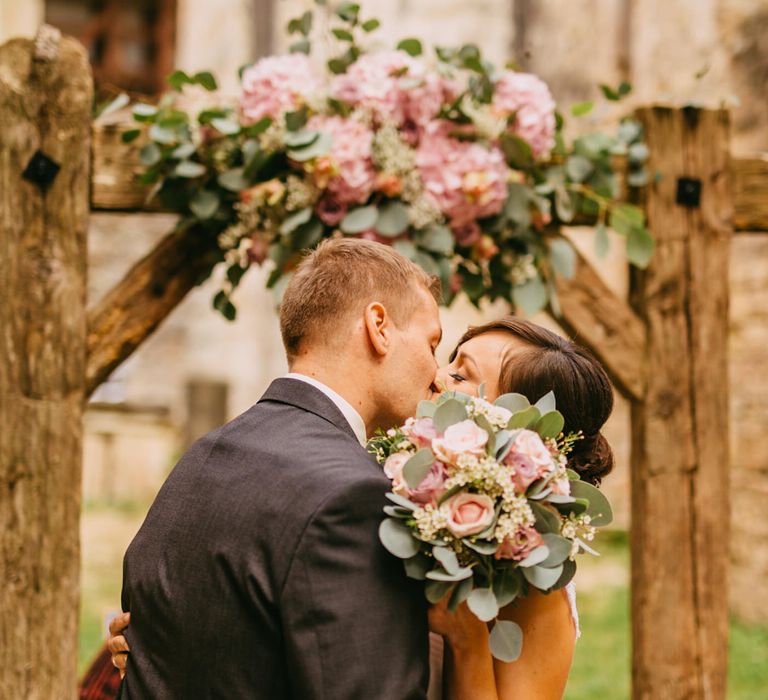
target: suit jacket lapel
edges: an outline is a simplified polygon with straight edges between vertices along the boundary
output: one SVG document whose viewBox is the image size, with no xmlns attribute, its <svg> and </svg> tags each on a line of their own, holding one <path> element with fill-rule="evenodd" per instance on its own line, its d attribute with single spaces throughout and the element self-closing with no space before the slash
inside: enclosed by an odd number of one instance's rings
<svg viewBox="0 0 768 700">
<path fill-rule="evenodd" d="M 272 401 L 291 405 L 297 408 L 308 411 L 322 418 L 353 438 L 357 442 L 358 440 L 348 421 L 333 402 L 317 388 L 300 380 L 289 378 L 279 378 L 273 381 L 259 402 L 266 401 Z"/>
</svg>

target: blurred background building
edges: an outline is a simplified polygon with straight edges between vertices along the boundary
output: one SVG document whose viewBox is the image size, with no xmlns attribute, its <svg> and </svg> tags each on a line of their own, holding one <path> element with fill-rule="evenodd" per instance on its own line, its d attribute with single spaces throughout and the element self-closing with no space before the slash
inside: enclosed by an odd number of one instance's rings
<svg viewBox="0 0 768 700">
<path fill-rule="evenodd" d="M 564 111 L 575 102 L 600 98 L 598 83 L 631 82 L 633 91 L 620 110 L 651 101 L 732 106 L 734 154 L 768 153 L 768 1 L 760 0 L 363 0 L 363 14 L 381 18 L 380 40 L 388 42 L 414 34 L 434 44 L 477 43 L 494 62 L 512 61 L 546 80 Z M 84 494 L 87 509 L 94 504 L 138 504 L 131 528 L 110 530 L 102 510 L 84 518 L 84 566 L 117 566 L 92 531 L 106 532 L 120 553 L 178 455 L 197 437 L 238 414 L 256 401 L 271 380 L 285 371 L 274 304 L 261 271 L 252 271 L 237 294 L 240 318 L 231 324 L 211 310 L 212 282 L 194 291 L 150 339 L 93 397 L 86 423 Z M 48 22 L 83 42 L 91 56 L 97 87 L 104 96 L 126 90 L 133 94 L 158 95 L 172 69 L 212 70 L 224 92 L 236 94 L 238 67 L 270 53 L 287 51 L 286 21 L 313 4 L 310 0 L 0 0 L 0 42 L 17 35 L 33 35 L 41 22 Z M 731 426 L 733 486 L 733 607 L 743 619 L 768 622 L 768 588 L 754 586 L 768 576 L 768 524 L 763 525 L 762 546 L 754 546 L 768 492 L 768 456 L 759 439 L 768 425 L 768 234 L 744 233 L 734 237 L 731 265 L 731 370 Z M 127 216 L 93 213 L 90 232 L 90 296 L 93 303 L 173 225 L 173 216 L 143 214 Z M 617 471 L 604 485 L 618 509 L 617 527 L 629 527 L 628 405 L 619 399 L 608 433 L 617 455 Z M 503 303 L 478 311 L 461 299 L 443 314 L 446 333 L 440 357 L 444 360 L 465 327 L 506 312 Z M 626 292 L 628 273 L 617 241 L 599 267 L 611 287 Z M 601 106 L 585 120 L 607 121 L 617 117 L 616 107 Z M 591 255 L 589 233 L 574 231 L 575 242 Z M 535 319 L 556 328 L 551 318 Z"/>
</svg>

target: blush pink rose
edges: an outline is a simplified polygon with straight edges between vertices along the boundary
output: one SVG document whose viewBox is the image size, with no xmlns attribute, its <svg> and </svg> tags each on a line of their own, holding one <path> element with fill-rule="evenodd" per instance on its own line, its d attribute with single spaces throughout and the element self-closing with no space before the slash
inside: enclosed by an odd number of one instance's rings
<svg viewBox="0 0 768 700">
<path fill-rule="evenodd" d="M 403 431 L 418 447 L 431 447 L 432 441 L 437 437 L 437 433 L 432 418 L 426 417 L 414 421 L 406 426 Z"/>
<path fill-rule="evenodd" d="M 489 147 L 477 142 L 459 140 L 449 135 L 455 127 L 451 122 L 436 120 L 428 124 L 421 138 L 416 154 L 416 163 L 425 191 L 448 218 L 451 227 L 456 231 L 476 220 L 499 213 L 507 197 L 507 166 L 502 152 L 495 146 Z"/>
<path fill-rule="evenodd" d="M 406 452 L 398 452 L 389 456 L 384 465 L 384 472 L 393 481 L 393 492 L 409 499 L 415 503 L 424 504 L 430 503 L 435 504 L 445 492 L 445 482 L 447 478 L 447 472 L 443 463 L 436 461 L 432 464 L 430 470 L 418 486 L 414 488 L 409 487 L 403 475 L 403 468 L 412 455 Z"/>
<path fill-rule="evenodd" d="M 463 454 L 470 454 L 478 456 L 484 454 L 489 437 L 487 432 L 473 421 L 468 419 L 450 426 L 446 429 L 442 437 L 435 438 L 432 442 L 433 451 L 441 459 L 450 463 L 455 463 L 459 456 Z"/>
<path fill-rule="evenodd" d="M 520 429 L 514 435 L 511 448 L 504 460 L 505 464 L 513 467 L 514 471 L 512 478 L 514 483 L 521 492 L 525 492 L 530 485 L 538 479 L 551 475 L 555 471 L 556 466 L 550 452 L 539 435 L 533 431 L 525 429 Z"/>
<path fill-rule="evenodd" d="M 494 501 L 487 495 L 462 492 L 450 498 L 440 507 L 447 520 L 447 529 L 458 538 L 477 534 L 488 528 L 493 521 L 495 513 L 494 508 Z"/>
<path fill-rule="evenodd" d="M 501 73 L 495 83 L 492 108 L 497 115 L 509 117 L 515 115 L 510 129 L 529 144 L 536 158 L 545 157 L 549 154 L 555 143 L 556 120 L 555 115 L 556 106 L 548 86 L 535 75 L 507 70 Z"/>
<path fill-rule="evenodd" d="M 344 203 L 340 202 L 335 196 L 328 194 L 320 199 L 315 206 L 315 211 L 322 222 L 329 226 L 337 226 L 344 218 L 348 211 L 348 206 Z"/>
<path fill-rule="evenodd" d="M 245 123 L 253 123 L 265 117 L 280 118 L 284 113 L 298 110 L 311 95 L 318 93 L 322 90 L 322 84 L 309 58 L 301 53 L 263 58 L 243 72 L 242 81 L 242 94 L 240 100 L 240 110 Z"/>
<path fill-rule="evenodd" d="M 394 481 L 397 478 L 401 475 L 404 466 L 413 454 L 406 452 L 397 452 L 390 455 L 385 462 L 383 466 L 383 470 L 387 477 Z"/>
<path fill-rule="evenodd" d="M 512 536 L 505 539 L 495 554 L 495 559 L 509 559 L 517 561 L 522 561 L 529 555 L 531 551 L 543 543 L 543 537 L 532 527 L 520 529 Z"/>
<path fill-rule="evenodd" d="M 563 477 L 558 479 L 553 479 L 549 484 L 554 494 L 562 496 L 570 496 L 570 481 L 567 477 Z"/>
</svg>

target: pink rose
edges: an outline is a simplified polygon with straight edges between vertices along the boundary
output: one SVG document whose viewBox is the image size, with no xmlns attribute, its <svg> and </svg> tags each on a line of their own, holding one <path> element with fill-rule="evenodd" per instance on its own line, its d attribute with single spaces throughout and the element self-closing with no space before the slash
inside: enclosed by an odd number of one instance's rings
<svg viewBox="0 0 768 700">
<path fill-rule="evenodd" d="M 427 447 L 431 446 L 432 442 L 437 436 L 432 418 L 426 418 L 416 419 L 411 423 L 406 425 L 403 431 L 418 447 Z"/>
<path fill-rule="evenodd" d="M 265 117 L 276 119 L 281 117 L 284 113 L 297 110 L 304 104 L 310 96 L 321 91 L 322 84 L 309 58 L 301 53 L 263 58 L 243 72 L 242 81 L 242 94 L 240 100 L 240 110 L 245 123 L 253 123 Z"/>
<path fill-rule="evenodd" d="M 435 438 L 432 443 L 433 450 L 438 457 L 450 463 L 455 463 L 459 456 L 463 454 L 470 454 L 478 456 L 484 454 L 486 445 L 488 441 L 488 433 L 472 420 L 467 419 L 448 427 L 442 437 Z"/>
<path fill-rule="evenodd" d="M 453 229 L 454 236 L 458 245 L 464 247 L 469 247 L 476 243 L 481 238 L 481 230 L 476 221 L 472 221 L 460 226 L 458 226 Z"/>
<path fill-rule="evenodd" d="M 525 492 L 530 485 L 537 479 L 551 475 L 555 471 L 556 466 L 550 452 L 538 434 L 531 430 L 521 429 L 514 434 L 510 450 L 505 458 L 504 463 L 512 467 L 515 472 L 512 477 L 513 481 L 521 492 Z"/>
<path fill-rule="evenodd" d="M 570 496 L 570 481 L 567 477 L 563 477 L 558 479 L 553 479 L 549 484 L 554 494 L 562 496 Z"/>
<path fill-rule="evenodd" d="M 390 455 L 385 462 L 383 466 L 384 474 L 393 481 L 401 475 L 405 463 L 411 458 L 412 454 L 407 452 L 397 452 Z"/>
<path fill-rule="evenodd" d="M 328 226 L 336 226 L 343 220 L 347 213 L 349 207 L 344 203 L 340 202 L 335 196 L 329 194 L 321 198 L 316 205 L 315 210 L 319 218 Z"/>
<path fill-rule="evenodd" d="M 493 521 L 495 513 L 493 500 L 488 495 L 462 492 L 450 498 L 441 506 L 441 512 L 447 517 L 447 529 L 458 538 L 477 534 L 488 528 Z"/>
<path fill-rule="evenodd" d="M 445 465 L 438 461 L 434 462 L 426 476 L 416 488 L 409 487 L 403 475 L 403 468 L 412 455 L 406 452 L 398 452 L 389 456 L 384 465 L 384 472 L 393 482 L 393 492 L 407 498 L 416 503 L 423 504 L 429 503 L 436 504 L 445 491 L 444 485 L 447 477 Z"/>
<path fill-rule="evenodd" d="M 501 73 L 495 83 L 491 109 L 500 116 L 514 117 L 511 127 L 512 131 L 530 145 L 535 158 L 546 157 L 554 146 L 556 126 L 555 110 L 556 106 L 548 87 L 541 79 L 534 75 L 506 70 Z"/>
<path fill-rule="evenodd" d="M 532 527 L 520 529 L 512 536 L 505 539 L 495 554 L 495 559 L 509 559 L 517 561 L 522 561 L 529 555 L 531 551 L 543 543 L 543 537 Z"/>
</svg>

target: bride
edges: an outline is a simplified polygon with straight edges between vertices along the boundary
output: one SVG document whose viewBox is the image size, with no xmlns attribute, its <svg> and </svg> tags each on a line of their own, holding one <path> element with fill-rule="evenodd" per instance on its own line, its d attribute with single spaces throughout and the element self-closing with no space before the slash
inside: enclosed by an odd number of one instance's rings
<svg viewBox="0 0 768 700">
<path fill-rule="evenodd" d="M 441 389 L 454 390 L 473 395 L 484 385 L 485 397 L 491 401 L 503 393 L 518 392 L 533 401 L 554 390 L 558 410 L 565 419 L 564 432 L 581 432 L 583 436 L 569 456 L 568 467 L 578 472 L 583 480 L 596 485 L 611 471 L 613 464 L 611 449 L 600 431 L 612 411 L 613 397 L 609 379 L 599 362 L 583 348 L 540 326 L 512 316 L 469 329 L 460 340 L 447 365 L 438 371 L 436 385 Z M 445 600 L 430 609 L 430 700 L 555 700 L 563 696 L 579 631 L 573 583 L 566 588 L 546 594 L 533 590 L 501 611 L 500 618 L 515 621 L 521 626 L 525 640 L 520 658 L 511 664 L 494 660 L 489 649 L 487 624 L 478 620 L 463 603 L 455 613 L 448 612 Z M 111 622 L 109 646 L 114 664 L 124 674 L 129 647 L 122 632 L 129 623 L 130 614 L 124 613 Z"/>
</svg>

